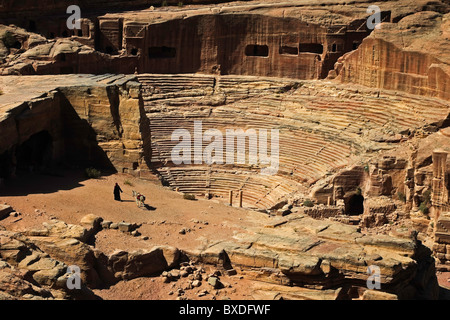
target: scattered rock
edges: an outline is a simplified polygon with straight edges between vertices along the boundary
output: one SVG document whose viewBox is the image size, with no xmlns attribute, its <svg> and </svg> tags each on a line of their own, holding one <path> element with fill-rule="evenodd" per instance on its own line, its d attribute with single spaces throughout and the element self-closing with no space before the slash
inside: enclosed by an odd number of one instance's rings
<svg viewBox="0 0 450 320">
<path fill-rule="evenodd" d="M 208 278 L 208 284 L 210 284 L 214 289 L 218 289 L 223 288 L 223 284 L 220 282 L 219 278 L 213 276 Z"/>
<path fill-rule="evenodd" d="M 178 296 L 180 296 L 184 294 L 185 292 L 183 289 L 179 288 L 176 292 Z"/>
<path fill-rule="evenodd" d="M 209 293 L 206 289 L 201 291 L 196 295 L 199 297 L 201 297 L 207 295 Z"/>
<path fill-rule="evenodd" d="M 398 300 L 398 299 L 397 295 L 384 292 L 376 290 L 366 290 L 362 296 L 362 300 Z"/>
<path fill-rule="evenodd" d="M 0 205 L 0 219 L 2 219 L 8 216 L 13 210 L 11 206 L 7 205 Z"/>
<path fill-rule="evenodd" d="M 131 232 L 131 235 L 135 237 L 137 237 L 141 235 L 139 232 L 140 231 L 135 230 Z"/>
<path fill-rule="evenodd" d="M 110 225 L 110 229 L 118 229 L 119 224 L 117 223 L 111 223 Z"/>
<path fill-rule="evenodd" d="M 180 271 L 180 276 L 183 277 L 187 277 L 189 274 L 187 271 L 183 270 Z"/>
<path fill-rule="evenodd" d="M 180 270 L 176 269 L 172 269 L 169 273 L 171 278 L 178 279 L 180 278 L 181 274 L 180 275 Z"/>
<path fill-rule="evenodd" d="M 132 225 L 131 223 L 123 222 L 119 222 L 118 225 L 118 229 L 123 232 L 131 232 L 132 230 Z"/>
<path fill-rule="evenodd" d="M 85 216 L 80 220 L 81 225 L 87 229 L 88 230 L 94 230 L 98 231 L 101 227 L 101 223 L 103 220 L 102 218 L 93 214 L 89 214 Z"/>
<path fill-rule="evenodd" d="M 110 221 L 104 220 L 106 221 L 102 221 L 101 226 L 104 229 L 109 229 L 113 222 L 111 221 Z"/>
<path fill-rule="evenodd" d="M 197 280 L 201 281 L 202 280 L 202 276 L 201 273 L 197 273 L 193 274 L 193 280 Z"/>
<path fill-rule="evenodd" d="M 183 288 L 183 290 L 189 290 L 193 288 L 192 283 L 190 282 L 186 284 Z"/>
<path fill-rule="evenodd" d="M 236 273 L 238 272 L 234 269 L 229 269 L 225 270 L 226 275 L 231 276 L 238 274 Z"/>
</svg>

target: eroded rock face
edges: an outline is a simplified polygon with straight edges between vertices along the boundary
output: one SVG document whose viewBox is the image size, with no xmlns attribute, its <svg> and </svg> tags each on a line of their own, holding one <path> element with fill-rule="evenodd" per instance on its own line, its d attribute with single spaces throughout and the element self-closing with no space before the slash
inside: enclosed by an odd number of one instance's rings
<svg viewBox="0 0 450 320">
<path fill-rule="evenodd" d="M 326 8 L 319 2 L 299 0 L 279 4 L 274 1 L 258 1 L 242 3 L 215 4 L 170 10 L 158 6 L 128 13 L 99 15 L 89 10 L 92 4 L 83 6 L 83 17 L 80 30 L 68 30 L 63 19 L 58 18 L 51 24 L 37 18 L 24 25 L 23 21 L 12 16 L 9 20 L 11 24 L 18 23 L 29 29 L 16 32 L 22 52 L 13 50 L 12 55 L 3 66 L 3 74 L 108 73 L 132 73 L 136 70 L 141 73 L 191 73 L 226 74 L 283 77 L 302 79 L 323 79 L 329 74 L 342 76 L 345 82 L 354 80 L 358 83 L 369 77 L 363 77 L 359 80 L 348 78 L 356 75 L 347 76 L 346 68 L 340 60 L 333 71 L 335 63 L 346 53 L 354 51 L 371 32 L 366 23 L 368 17 L 367 8 L 373 3 L 361 1 L 346 4 L 339 1 L 328 1 Z M 423 5 L 407 0 L 398 0 L 380 6 L 382 23 L 395 21 L 402 28 L 414 27 L 417 19 L 409 17 L 415 12 L 429 10 L 438 15 L 448 12 L 448 5 L 439 1 L 432 4 Z M 430 78 L 432 90 L 442 93 L 448 71 L 437 62 L 431 59 Z M 31 33 L 38 30 L 48 38 L 63 37 L 48 43 L 40 43 L 33 49 L 29 44 L 39 43 L 28 38 L 39 37 Z M 400 78 L 383 87 L 393 87 L 410 92 L 415 85 L 404 85 Z M 439 28 L 431 23 L 436 17 L 423 15 L 426 21 L 422 25 L 428 28 Z M 381 42 L 397 43 L 383 33 Z M 422 77 L 413 77 L 408 81 L 424 83 Z M 391 48 L 389 52 L 398 57 L 404 54 Z M 107 6 L 121 7 L 120 3 L 113 2 Z M 365 66 L 358 67 L 360 75 L 366 72 L 362 70 Z M 20 17 L 22 9 L 14 8 Z M 140 6 L 134 3 L 126 7 Z"/>
<path fill-rule="evenodd" d="M 26 102 L 21 101 L 20 94 L 11 92 L 2 96 L 5 108 L 2 113 L 1 131 L 11 138 L 0 141 L 0 154 L 3 154 L 1 174 L 2 178 L 14 176 L 17 169 L 36 170 L 47 168 L 64 161 L 86 166 L 94 166 L 112 169 L 122 172 L 139 174 L 139 169 L 145 161 L 141 143 L 147 139 L 141 135 L 141 113 L 140 84 L 132 81 L 133 77 L 109 75 L 105 77 L 83 76 L 74 81 L 69 87 L 62 77 L 60 82 L 51 80 L 41 87 L 42 91 L 30 89 L 30 101 Z M 43 145 L 45 152 L 29 155 L 32 159 L 21 159 L 20 152 L 22 145 L 29 143 Z M 32 78 L 31 82 L 36 81 L 43 83 L 44 79 Z M 148 171 L 147 166 L 142 166 L 143 171 Z M 53 85 L 51 92 L 45 93 Z M 65 82 L 65 86 L 56 89 Z"/>
<path fill-rule="evenodd" d="M 22 232 L 0 231 L 0 295 L 2 299 L 91 299 L 98 298 L 87 288 L 99 288 L 117 283 L 119 281 L 133 279 L 139 277 L 156 275 L 179 265 L 181 253 L 177 248 L 166 246 L 157 246 L 150 250 L 140 250 L 129 252 L 121 251 L 106 255 L 85 242 L 93 235 L 91 234 L 100 231 L 96 227 L 101 218 L 91 215 L 87 215 L 81 220 L 81 224 L 89 229 L 77 225 L 67 224 L 62 221 L 53 220 L 43 224 L 44 228 L 40 230 L 26 230 Z M 70 288 L 67 284 L 71 275 L 68 270 L 79 270 L 81 288 Z"/>
<path fill-rule="evenodd" d="M 168 75 L 142 74 L 137 77 L 118 75 L 28 78 L 5 77 L 1 81 L 0 131 L 9 138 L 0 140 L 0 178 L 13 176 L 18 167 L 32 170 L 35 164 L 24 162 L 20 156 L 23 145 L 45 146 L 37 164 L 46 167 L 66 157 L 78 162 L 87 161 L 147 179 L 151 170 L 156 170 L 164 182 L 180 191 L 226 199 L 230 191 L 243 191 L 243 206 L 264 210 L 274 208 L 280 215 L 295 214 L 266 228 L 237 235 L 235 242 L 219 243 L 189 254 L 209 263 L 230 263 L 241 268 L 253 279 L 272 283 L 255 285 L 255 297 L 333 299 L 350 298 L 373 299 L 437 298 L 434 260 L 415 235 L 391 232 L 393 236 L 360 232 L 357 225 L 366 229 L 382 227 L 398 219 L 413 216 L 412 223 L 421 239 L 434 234 L 434 254 L 443 270 L 448 270 L 448 165 L 444 155 L 447 151 L 433 153 L 431 148 L 439 144 L 448 150 L 449 100 L 449 6 L 440 2 L 414 4 L 410 1 L 390 1 L 393 8 L 383 12 L 381 28 L 371 33 L 365 26 L 369 2 L 362 1 L 348 5 L 331 1 L 326 7 L 306 1 L 281 4 L 269 1 L 230 6 L 195 7 L 189 10 L 154 10 L 83 18 L 82 29 L 76 34 L 64 34 L 64 21 L 55 27 L 31 19 L 29 29 L 42 29 L 44 36 L 20 28 L 1 26 L 0 34 L 9 33 L 11 38 L 0 40 L 0 70 L 3 75 L 132 72 L 172 73 Z M 107 255 L 91 247 L 88 240 L 100 229 L 99 217 L 87 216 L 79 226 L 51 220 L 40 229 L 4 234 L 0 248 L 3 287 L 1 297 L 13 298 L 21 295 L 44 298 L 73 297 L 60 290 L 67 265 L 82 266 L 82 281 L 93 287 L 155 274 L 177 265 L 180 253 L 176 248 L 162 247 L 132 252 L 120 251 Z M 175 165 L 171 161 L 172 131 L 191 128 L 194 120 L 203 120 L 203 129 L 250 128 L 279 128 L 282 147 L 278 174 L 272 177 L 259 177 L 258 167 L 243 165 L 237 166 Z M 382 292 L 366 290 L 367 268 L 370 264 L 380 268 Z M 409 142 L 414 150 L 417 137 L 429 135 L 416 154 L 399 150 Z M 313 209 L 284 208 L 288 202 L 299 205 L 310 191 Z M 25 7 L 8 7 L 16 18 L 26 13 Z M 129 233 L 131 224 L 116 224 L 116 228 Z M 400 156 L 384 156 L 383 152 L 391 149 Z M 228 198 L 235 203 L 240 193 L 236 192 Z M 173 75 L 198 72 L 210 75 Z M 308 81 L 327 77 L 331 82 Z M 63 2 L 48 9 L 60 10 Z M 24 273 L 17 272 L 9 266 L 18 266 Z"/>
<path fill-rule="evenodd" d="M 387 97 L 381 100 L 375 91 L 365 88 L 352 89 L 329 83 L 303 81 L 299 82 L 271 78 L 224 76 L 184 75 L 138 75 L 142 85 L 145 115 L 149 120 L 151 142 L 151 166 L 155 168 L 166 183 L 183 192 L 201 194 L 228 200 L 228 191 L 235 190 L 233 202 L 237 203 L 238 190 L 243 192 L 244 207 L 273 208 L 286 200 L 281 194 L 303 193 L 306 198 L 307 189 L 312 188 L 312 197 L 320 204 L 335 204 L 337 200 L 342 200 L 361 187 L 363 194 L 391 196 L 397 186 L 404 181 L 405 159 L 380 159 L 380 165 L 369 165 L 376 152 L 394 148 L 408 138 L 408 128 L 420 127 L 417 116 L 411 110 L 421 110 L 423 122 L 429 123 L 440 122 L 448 116 L 448 105 L 443 101 L 427 99 L 427 103 L 434 104 L 440 115 L 432 120 L 428 118 L 431 114 L 419 105 L 412 106 L 412 98 L 387 92 L 382 93 Z M 171 139 L 171 134 L 177 129 L 186 129 L 193 137 L 194 131 L 194 121 L 201 121 L 203 131 L 213 129 L 221 131 L 224 137 L 227 129 L 257 130 L 278 128 L 279 132 L 280 159 L 277 175 L 266 177 L 259 175 L 262 166 L 252 166 L 247 163 L 236 166 L 212 165 L 191 163 L 173 164 L 171 152 L 178 142 Z M 403 108 L 398 99 L 403 101 L 409 108 Z M 394 139 L 380 139 L 380 136 L 396 137 Z M 338 199 L 336 195 L 339 188 L 343 194 Z M 403 117 L 395 116 L 400 111 Z M 245 157 L 250 157 L 247 149 Z M 224 160 L 227 153 L 224 149 Z"/>
<path fill-rule="evenodd" d="M 354 83 L 372 87 L 403 91 L 415 94 L 437 97 L 441 99 L 449 100 L 450 59 L 448 55 L 449 49 L 448 36 L 444 30 L 448 30 L 450 25 L 449 14 L 442 14 L 435 12 L 420 12 L 404 18 L 397 23 L 385 23 L 366 38 L 357 50 L 347 54 L 340 59 L 338 64 L 340 81 L 347 83 Z"/>
<path fill-rule="evenodd" d="M 297 213 L 294 218 L 281 218 L 288 222 L 266 228 L 255 230 L 248 234 L 238 234 L 236 242 L 218 243 L 191 254 L 198 256 L 205 262 L 218 263 L 225 252 L 234 268 L 240 267 L 248 277 L 277 285 L 272 287 L 255 284 L 258 297 L 262 294 L 286 298 L 293 297 L 309 297 L 316 299 L 368 298 L 372 295 L 367 292 L 368 266 L 379 267 L 381 290 L 390 294 L 389 298 L 411 298 L 424 297 L 437 298 L 438 289 L 433 260 L 430 256 L 431 251 L 413 239 L 395 238 L 390 236 L 361 234 L 356 226 L 350 226 L 330 221 L 319 221 Z M 278 287 L 284 285 L 294 284 L 293 288 Z M 417 282 L 425 276 L 427 280 Z"/>
<path fill-rule="evenodd" d="M 36 242 L 20 233 L 7 231 L 0 231 L 0 261 L 1 265 L 0 276 L 0 291 L 3 299 L 90 299 L 94 299 L 95 295 L 83 283 L 79 290 L 71 291 L 66 284 L 68 278 L 67 269 L 68 265 L 54 258 L 53 252 L 44 246 L 46 251 L 41 250 L 39 241 Z M 76 256 L 79 252 L 79 249 L 72 253 Z M 71 252 L 65 252 L 65 258 Z"/>
<path fill-rule="evenodd" d="M 150 250 L 139 250 L 130 252 L 122 251 L 118 251 L 114 252 L 108 256 L 108 269 L 114 276 L 118 280 L 130 280 L 138 277 L 155 275 L 175 266 L 177 264 L 180 253 L 177 248 L 166 246 L 161 247 L 156 247 Z"/>
<path fill-rule="evenodd" d="M 438 270 L 446 271 L 450 270 L 450 213 L 442 213 L 440 217 L 436 221 L 435 235 L 434 239 L 433 250 L 437 260 L 437 266 Z"/>
<path fill-rule="evenodd" d="M 362 235 L 357 227 L 330 221 L 320 221 L 298 213 L 287 217 L 273 218 L 279 221 L 265 227 L 252 229 L 247 233 L 237 234 L 234 242 L 219 242 L 197 250 L 184 252 L 169 246 L 158 246 L 151 249 L 128 252 L 120 250 L 107 255 L 74 238 L 63 238 L 68 232 L 60 232 L 61 238 L 57 235 L 27 236 L 17 232 L 1 231 L 0 292 L 4 299 L 24 298 L 77 299 L 95 298 L 88 288 L 96 288 L 139 277 L 154 276 L 179 266 L 182 254 L 193 261 L 216 265 L 225 270 L 240 269 L 240 274 L 251 280 L 254 298 L 335 299 L 410 299 L 419 298 L 434 299 L 438 297 L 438 289 L 431 252 L 414 238 L 398 238 L 380 235 Z M 82 291 L 72 291 L 67 288 L 68 275 L 66 271 L 69 265 L 81 268 Z M 379 268 L 381 289 L 373 292 L 368 289 L 368 266 Z M 30 279 L 39 285 L 29 283 Z"/>
</svg>

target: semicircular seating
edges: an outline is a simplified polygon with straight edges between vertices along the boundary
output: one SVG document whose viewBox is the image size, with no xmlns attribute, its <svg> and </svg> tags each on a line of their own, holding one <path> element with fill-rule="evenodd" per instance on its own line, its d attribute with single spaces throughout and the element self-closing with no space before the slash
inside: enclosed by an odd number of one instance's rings
<svg viewBox="0 0 450 320">
<path fill-rule="evenodd" d="M 444 119 L 450 112 L 448 102 L 429 98 L 383 91 L 381 94 L 367 88 L 349 89 L 342 85 L 316 81 L 298 81 L 272 78 L 194 75 L 139 75 L 143 88 L 144 107 L 149 120 L 152 144 L 152 165 L 170 185 L 185 193 L 208 194 L 228 201 L 229 191 L 234 191 L 235 198 L 242 190 L 244 207 L 269 208 L 296 192 L 305 192 L 309 186 L 329 174 L 358 161 L 360 155 L 378 150 L 391 148 L 396 144 L 382 137 L 397 135 L 405 130 L 412 129 Z M 225 135 L 227 129 L 279 130 L 279 166 L 277 175 L 265 176 L 260 174 L 260 167 L 248 164 L 238 165 L 222 164 L 189 164 L 175 165 L 171 160 L 171 152 L 178 142 L 171 141 L 171 136 L 175 129 L 187 129 L 193 137 L 194 121 L 201 121 L 203 132 L 209 129 L 217 129 Z M 245 148 L 246 160 L 250 151 L 247 139 Z M 270 138 L 266 143 L 270 155 Z M 196 151 L 192 142 L 192 152 Z M 224 139 L 224 157 L 226 152 Z"/>
</svg>

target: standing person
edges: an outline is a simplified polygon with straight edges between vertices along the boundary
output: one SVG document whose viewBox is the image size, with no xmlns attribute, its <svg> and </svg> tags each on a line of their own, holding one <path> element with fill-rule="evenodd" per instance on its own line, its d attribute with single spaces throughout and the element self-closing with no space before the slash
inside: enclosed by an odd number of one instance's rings
<svg viewBox="0 0 450 320">
<path fill-rule="evenodd" d="M 122 193 L 123 192 L 119 185 L 117 184 L 119 183 L 116 183 L 114 189 L 114 199 L 117 201 L 121 201 L 121 198 L 120 193 Z"/>
</svg>

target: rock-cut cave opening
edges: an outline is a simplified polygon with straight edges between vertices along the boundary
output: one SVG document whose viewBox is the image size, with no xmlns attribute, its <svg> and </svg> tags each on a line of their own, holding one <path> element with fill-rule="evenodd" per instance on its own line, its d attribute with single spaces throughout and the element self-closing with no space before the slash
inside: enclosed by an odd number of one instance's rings
<svg viewBox="0 0 450 320">
<path fill-rule="evenodd" d="M 48 131 L 42 131 L 33 135 L 27 140 L 16 148 L 16 152 L 17 170 L 22 171 L 33 171 L 40 170 L 51 165 L 52 162 L 53 148 L 52 138 Z"/>
<path fill-rule="evenodd" d="M 364 196 L 363 196 L 359 194 L 354 194 L 347 198 L 345 202 L 345 214 L 348 215 L 359 215 L 363 214 L 364 210 Z"/>
</svg>

